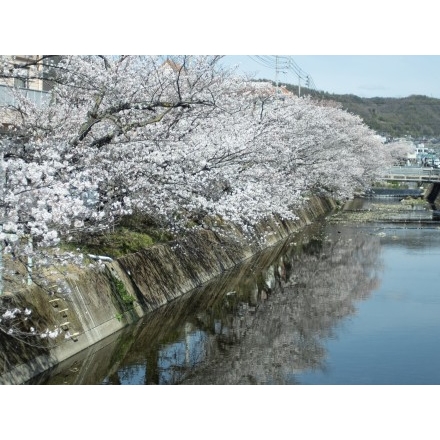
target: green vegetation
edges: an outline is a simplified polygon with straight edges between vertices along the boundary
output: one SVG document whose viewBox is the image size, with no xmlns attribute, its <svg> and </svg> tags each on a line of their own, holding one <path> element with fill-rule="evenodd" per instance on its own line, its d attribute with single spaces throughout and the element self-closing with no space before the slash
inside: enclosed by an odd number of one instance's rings
<svg viewBox="0 0 440 440">
<path fill-rule="evenodd" d="M 440 137 L 440 99 L 419 95 L 413 95 L 402 98 L 389 98 L 385 97 L 363 98 L 349 94 L 345 95 L 333 94 L 325 92 L 318 92 L 301 86 L 301 96 L 310 95 L 316 99 L 339 102 L 343 109 L 362 118 L 366 125 L 383 135 L 393 137 L 411 136 L 415 138 L 420 137 Z M 298 87 L 287 83 L 285 88 L 298 96 Z"/>
<path fill-rule="evenodd" d="M 401 203 L 404 205 L 411 205 L 409 206 L 418 205 L 428 205 L 427 201 L 423 198 L 406 197 L 406 198 L 401 200 Z"/>
<path fill-rule="evenodd" d="M 120 313 L 116 314 L 115 317 L 118 321 L 121 321 L 124 313 L 133 309 L 136 298 L 129 294 L 123 282 L 112 274 L 110 278 L 114 295 L 113 300 L 114 303 L 120 311 Z"/>
<path fill-rule="evenodd" d="M 149 234 L 132 231 L 126 228 L 119 228 L 112 232 L 105 232 L 88 236 L 82 236 L 62 245 L 64 249 L 73 251 L 78 250 L 85 254 L 94 254 L 108 256 L 115 258 L 144 249 L 150 246 L 156 242 Z"/>
<path fill-rule="evenodd" d="M 440 137 L 440 99 L 432 98 L 425 96 L 414 95 L 404 98 L 362 98 L 352 95 L 335 95 L 324 93 L 319 95 L 322 98 L 336 101 L 342 104 L 342 108 L 352 113 L 360 116 L 368 126 L 382 134 L 394 137 L 410 136 L 415 137 L 427 136 L 430 137 Z"/>
<path fill-rule="evenodd" d="M 373 183 L 373 187 L 381 188 L 402 189 L 408 189 L 409 185 L 406 183 L 398 181 L 380 181 L 382 182 L 377 182 Z"/>
<path fill-rule="evenodd" d="M 118 295 L 122 302 L 123 302 L 124 306 L 130 306 L 134 303 L 135 298 L 127 292 L 126 288 L 123 282 L 117 278 L 113 277 L 113 284 Z"/>
<path fill-rule="evenodd" d="M 103 231 L 100 233 L 79 235 L 69 242 L 63 242 L 62 247 L 67 250 L 79 251 L 85 254 L 91 254 L 109 256 L 113 258 L 117 258 L 127 254 L 136 252 L 149 247 L 156 243 L 168 241 L 174 238 L 150 218 L 144 215 L 136 213 L 132 215 L 123 217 L 119 222 L 118 226 L 110 231 Z"/>
</svg>

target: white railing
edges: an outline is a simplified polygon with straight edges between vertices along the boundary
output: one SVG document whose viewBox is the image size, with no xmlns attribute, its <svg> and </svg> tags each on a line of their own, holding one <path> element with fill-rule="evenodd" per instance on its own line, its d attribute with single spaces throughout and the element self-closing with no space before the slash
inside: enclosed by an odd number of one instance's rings
<svg viewBox="0 0 440 440">
<path fill-rule="evenodd" d="M 386 180 L 407 180 L 430 181 L 440 181 L 440 169 L 429 167 L 402 167 L 397 166 L 386 169 L 382 177 Z"/>
</svg>

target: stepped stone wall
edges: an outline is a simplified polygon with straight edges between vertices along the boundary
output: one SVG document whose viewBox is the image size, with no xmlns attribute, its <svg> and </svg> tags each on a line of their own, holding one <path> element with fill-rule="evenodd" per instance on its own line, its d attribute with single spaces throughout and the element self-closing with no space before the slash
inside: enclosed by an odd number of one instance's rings
<svg viewBox="0 0 440 440">
<path fill-rule="evenodd" d="M 298 220 L 286 221 L 274 218 L 260 224 L 257 229 L 257 233 L 265 236 L 264 241 L 252 240 L 236 227 L 230 226 L 227 236 L 220 236 L 211 231 L 200 231 L 179 241 L 156 245 L 133 254 L 127 255 L 110 262 L 105 262 L 102 270 L 71 270 L 65 280 L 70 288 L 70 293 L 63 295 L 50 294 L 36 287 L 25 295 L 5 295 L 0 301 L 23 309 L 27 307 L 33 311 L 29 318 L 34 326 L 40 330 L 46 328 L 58 332 L 57 338 L 44 338 L 33 344 L 0 333 L 0 384 L 20 384 L 56 365 L 60 362 L 99 342 L 154 310 L 203 284 L 254 255 L 263 249 L 272 246 L 336 208 L 336 204 L 330 199 L 311 197 L 306 207 L 297 212 Z"/>
</svg>

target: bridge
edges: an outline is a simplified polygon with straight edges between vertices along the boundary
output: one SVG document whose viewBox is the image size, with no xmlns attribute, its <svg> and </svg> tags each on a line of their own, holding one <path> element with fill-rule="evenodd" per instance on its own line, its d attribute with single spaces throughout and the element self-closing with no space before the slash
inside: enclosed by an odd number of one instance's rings
<svg viewBox="0 0 440 440">
<path fill-rule="evenodd" d="M 429 167 L 410 167 L 412 166 L 403 167 L 395 166 L 386 170 L 382 176 L 382 180 L 389 181 L 417 182 L 421 183 L 423 182 L 429 184 L 428 189 L 424 197 L 433 206 L 433 216 L 438 216 L 434 219 L 440 219 L 440 211 L 436 210 L 435 206 L 435 202 L 440 194 L 440 169 Z"/>
<path fill-rule="evenodd" d="M 389 181 L 402 181 L 415 182 L 440 183 L 440 169 L 429 167 L 394 166 L 394 167 L 387 168 L 382 176 L 382 180 Z"/>
</svg>

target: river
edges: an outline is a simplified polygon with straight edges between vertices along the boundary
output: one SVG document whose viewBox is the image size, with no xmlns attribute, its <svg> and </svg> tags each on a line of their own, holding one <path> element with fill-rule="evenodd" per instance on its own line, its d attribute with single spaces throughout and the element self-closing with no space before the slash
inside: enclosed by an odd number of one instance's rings
<svg viewBox="0 0 440 440">
<path fill-rule="evenodd" d="M 165 306 L 131 326 L 62 363 L 52 370 L 32 379 L 28 384 L 146 384 L 402 384 L 440 384 L 440 271 L 438 266 L 440 251 L 440 222 L 433 222 L 428 206 L 385 199 L 357 199 L 333 216 L 306 228 L 300 233 L 204 286 Z"/>
</svg>

